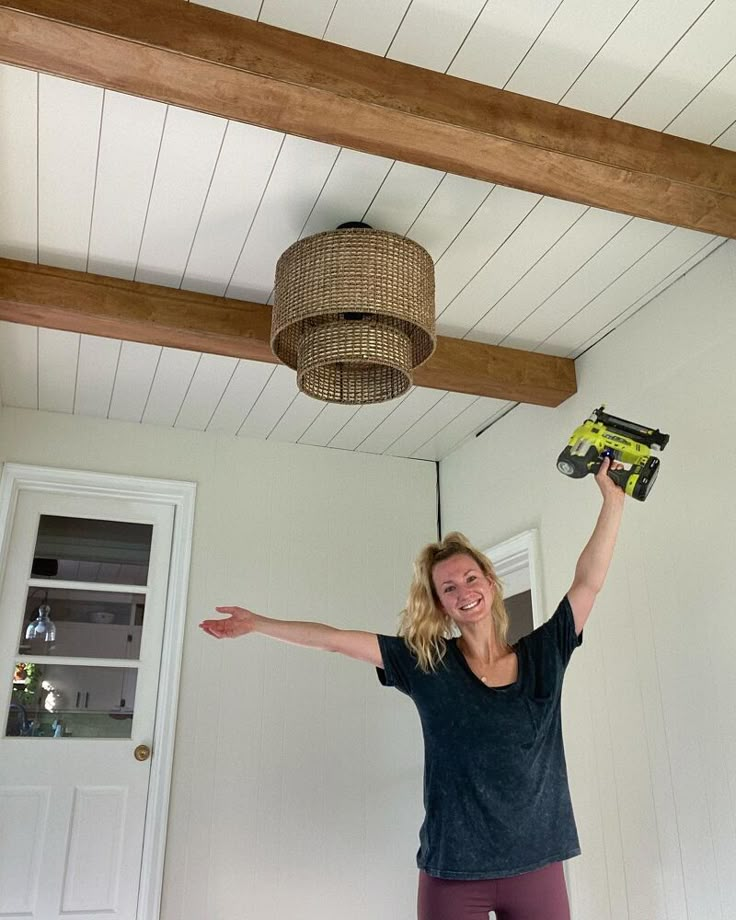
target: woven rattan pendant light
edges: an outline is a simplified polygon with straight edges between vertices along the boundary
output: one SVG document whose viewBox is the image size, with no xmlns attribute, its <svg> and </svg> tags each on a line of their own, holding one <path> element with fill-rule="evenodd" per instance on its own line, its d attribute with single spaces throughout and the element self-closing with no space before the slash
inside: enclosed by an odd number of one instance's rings
<svg viewBox="0 0 736 920">
<path fill-rule="evenodd" d="M 431 356 L 435 346 L 434 267 L 430 256 L 419 244 L 393 233 L 375 230 L 363 223 L 350 223 L 300 240 L 286 250 L 277 262 L 271 336 L 271 347 L 278 358 L 297 371 L 297 384 L 302 391 L 320 400 L 345 404 L 364 404 L 388 401 L 402 394 L 412 385 L 412 370 Z"/>
</svg>

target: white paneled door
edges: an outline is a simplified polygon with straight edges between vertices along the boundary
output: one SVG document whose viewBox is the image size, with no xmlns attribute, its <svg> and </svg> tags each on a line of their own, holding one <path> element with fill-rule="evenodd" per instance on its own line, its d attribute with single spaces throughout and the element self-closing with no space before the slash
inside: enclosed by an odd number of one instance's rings
<svg viewBox="0 0 736 920">
<path fill-rule="evenodd" d="M 156 754 L 153 741 L 175 508 L 165 503 L 29 490 L 18 492 L 0 594 L 0 802 L 0 916 L 5 920 L 136 920 L 138 899 L 151 763 Z"/>
</svg>

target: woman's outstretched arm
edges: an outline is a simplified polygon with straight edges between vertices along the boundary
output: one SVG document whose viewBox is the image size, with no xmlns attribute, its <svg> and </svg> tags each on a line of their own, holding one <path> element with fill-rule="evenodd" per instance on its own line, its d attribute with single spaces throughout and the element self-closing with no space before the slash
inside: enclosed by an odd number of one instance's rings
<svg viewBox="0 0 736 920">
<path fill-rule="evenodd" d="M 217 612 L 226 615 L 224 619 L 208 619 L 198 624 L 203 631 L 216 638 L 234 638 L 252 633 L 263 635 L 281 641 L 306 647 L 335 652 L 382 667 L 383 663 L 376 634 L 363 631 L 339 629 L 328 625 L 314 622 L 280 620 L 257 614 L 247 609 L 235 606 L 215 607 Z"/>
</svg>

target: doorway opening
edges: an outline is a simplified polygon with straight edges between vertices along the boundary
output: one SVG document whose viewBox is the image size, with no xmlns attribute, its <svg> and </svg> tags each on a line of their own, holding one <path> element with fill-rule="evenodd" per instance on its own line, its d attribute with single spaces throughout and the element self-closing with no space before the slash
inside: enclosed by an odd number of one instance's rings
<svg viewBox="0 0 736 920">
<path fill-rule="evenodd" d="M 541 578 L 538 533 L 536 529 L 525 531 L 510 539 L 486 549 L 485 554 L 490 558 L 496 572 L 504 587 L 504 599 L 510 621 L 508 641 L 512 644 L 541 624 L 544 620 L 544 608 L 541 595 Z"/>
</svg>

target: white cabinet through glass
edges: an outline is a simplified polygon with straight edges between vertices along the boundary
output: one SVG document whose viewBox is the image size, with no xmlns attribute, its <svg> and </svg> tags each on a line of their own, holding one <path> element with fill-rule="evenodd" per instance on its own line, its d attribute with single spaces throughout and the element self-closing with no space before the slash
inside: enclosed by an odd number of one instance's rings
<svg viewBox="0 0 736 920">
<path fill-rule="evenodd" d="M 6 737 L 70 737 L 123 738 L 131 736 L 143 625 L 145 620 L 153 526 L 148 524 L 41 514 L 19 631 L 9 711 L 5 732 Z"/>
</svg>

